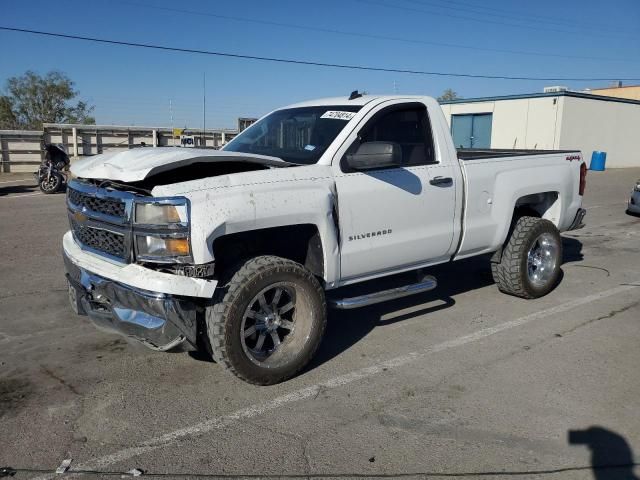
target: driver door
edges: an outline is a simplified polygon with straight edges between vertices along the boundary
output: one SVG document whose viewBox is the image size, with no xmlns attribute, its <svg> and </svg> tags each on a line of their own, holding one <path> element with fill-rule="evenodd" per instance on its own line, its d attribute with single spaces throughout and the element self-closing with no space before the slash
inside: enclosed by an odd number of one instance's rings
<svg viewBox="0 0 640 480">
<path fill-rule="evenodd" d="M 451 167 L 440 165 L 436 156 L 427 107 L 421 102 L 404 102 L 378 108 L 353 138 L 346 154 L 342 156 L 336 178 L 338 200 L 341 249 L 341 279 L 347 282 L 351 279 L 414 266 L 447 258 L 452 244 L 455 201 L 455 185 Z M 402 150 L 401 165 L 371 170 L 355 170 L 349 167 L 347 155 L 355 152 L 362 143 L 375 141 L 398 143 Z M 443 178 L 451 178 L 451 183 L 437 183 Z"/>
</svg>

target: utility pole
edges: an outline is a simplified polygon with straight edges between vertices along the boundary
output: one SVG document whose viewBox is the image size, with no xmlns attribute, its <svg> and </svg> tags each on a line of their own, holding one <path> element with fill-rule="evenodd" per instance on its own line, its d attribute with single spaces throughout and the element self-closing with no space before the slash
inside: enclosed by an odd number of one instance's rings
<svg viewBox="0 0 640 480">
<path fill-rule="evenodd" d="M 172 140 L 171 145 L 175 147 L 174 132 L 174 123 L 172 105 L 172 99 L 169 99 L 169 110 L 170 116 L 171 132 L 171 136 Z"/>
<path fill-rule="evenodd" d="M 203 133 L 202 137 L 201 146 L 206 147 L 206 72 L 203 72 Z"/>
</svg>

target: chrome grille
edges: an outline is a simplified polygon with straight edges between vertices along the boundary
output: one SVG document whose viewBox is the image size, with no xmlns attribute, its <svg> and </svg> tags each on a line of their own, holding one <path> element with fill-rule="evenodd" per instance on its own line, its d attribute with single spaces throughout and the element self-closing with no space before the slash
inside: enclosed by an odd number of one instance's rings
<svg viewBox="0 0 640 480">
<path fill-rule="evenodd" d="M 128 250 L 124 235 L 111 231 L 82 224 L 71 218 L 71 227 L 76 238 L 80 243 L 87 247 L 125 260 L 128 256 Z"/>
<path fill-rule="evenodd" d="M 126 206 L 125 202 L 115 198 L 100 198 L 74 189 L 69 186 L 67 193 L 68 200 L 77 207 L 85 208 L 91 211 L 106 215 L 123 218 L 126 214 Z"/>
<path fill-rule="evenodd" d="M 131 193 L 101 188 L 82 181 L 70 180 L 67 190 L 67 204 L 71 229 L 77 242 L 84 248 L 118 261 L 125 262 L 131 261 L 132 255 L 132 235 L 131 214 L 135 195 Z"/>
<path fill-rule="evenodd" d="M 180 236 L 189 237 L 189 222 L 167 225 L 135 225 L 134 218 L 136 205 L 143 203 L 186 205 L 188 214 L 188 200 L 183 197 L 153 197 L 131 192 L 101 187 L 80 179 L 71 179 L 67 188 L 67 204 L 69 221 L 75 240 L 80 247 L 120 263 L 130 263 L 136 258 L 143 261 L 154 261 L 158 263 L 193 263 L 191 255 L 147 259 L 144 255 L 136 255 L 134 237 L 147 235 L 175 237 Z"/>
</svg>

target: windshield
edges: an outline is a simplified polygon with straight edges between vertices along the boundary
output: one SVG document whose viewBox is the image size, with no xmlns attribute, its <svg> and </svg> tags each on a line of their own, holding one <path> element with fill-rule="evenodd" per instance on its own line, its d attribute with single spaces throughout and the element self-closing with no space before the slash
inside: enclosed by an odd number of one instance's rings
<svg viewBox="0 0 640 480">
<path fill-rule="evenodd" d="M 299 164 L 315 164 L 348 122 L 361 107 L 352 105 L 346 106 L 319 106 L 285 109 L 276 111 L 267 116 L 240 134 L 224 147 L 224 151 L 229 151 L 258 154 L 277 157 L 288 162 Z"/>
</svg>

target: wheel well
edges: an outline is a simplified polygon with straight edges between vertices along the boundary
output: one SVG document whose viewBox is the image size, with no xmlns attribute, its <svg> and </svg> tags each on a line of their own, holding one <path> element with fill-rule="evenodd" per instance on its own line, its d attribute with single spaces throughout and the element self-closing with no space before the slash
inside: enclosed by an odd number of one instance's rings
<svg viewBox="0 0 640 480">
<path fill-rule="evenodd" d="M 501 248 L 494 253 L 491 259 L 492 262 L 499 263 L 501 259 L 504 246 L 509 239 L 518 220 L 522 217 L 528 216 L 546 219 L 557 225 L 559 218 L 560 204 L 558 192 L 542 192 L 521 197 L 517 200 L 514 208 L 510 225 L 507 235 Z"/>
<path fill-rule="evenodd" d="M 220 273 L 231 266 L 240 261 L 258 255 L 274 255 L 292 260 L 303 265 L 316 276 L 322 278 L 324 274 L 324 257 L 318 228 L 311 224 L 301 224 L 261 229 L 225 235 L 214 240 L 213 245 L 213 254 L 216 262 L 215 267 L 216 275 Z"/>
<path fill-rule="evenodd" d="M 557 225 L 559 220 L 560 208 L 559 192 L 551 192 L 545 192 L 527 195 L 519 198 L 516 202 L 513 215 L 512 222 L 523 216 L 532 216 L 546 219 Z"/>
</svg>

